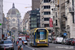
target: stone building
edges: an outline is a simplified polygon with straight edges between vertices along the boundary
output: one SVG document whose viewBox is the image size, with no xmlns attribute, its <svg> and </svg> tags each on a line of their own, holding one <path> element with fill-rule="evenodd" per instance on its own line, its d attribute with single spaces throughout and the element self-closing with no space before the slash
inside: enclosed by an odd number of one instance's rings
<svg viewBox="0 0 75 50">
<path fill-rule="evenodd" d="M 2 26 L 3 22 L 3 0 L 0 0 L 0 39 L 2 39 L 2 35 L 3 31 L 1 30 L 3 30 Z"/>
<path fill-rule="evenodd" d="M 66 31 L 68 35 L 66 36 L 70 38 L 75 38 L 75 5 L 74 7 L 75 3 L 75 0 L 65 0 L 65 2 L 68 1 L 68 4 L 67 2 L 65 7 L 66 7 L 65 13 L 66 12 L 67 19 L 66 24 Z"/>
<path fill-rule="evenodd" d="M 23 32 L 28 32 L 30 29 L 29 23 L 30 11 L 28 11 L 25 15 L 23 21 Z"/>
<path fill-rule="evenodd" d="M 75 38 L 75 33 L 74 35 L 75 29 L 75 19 L 74 14 L 75 16 L 74 11 L 75 5 L 74 7 L 75 3 L 75 0 L 55 0 L 55 3 L 53 4 L 57 5 L 54 7 L 57 8 L 56 11 L 54 11 L 56 15 L 55 15 L 54 20 L 55 22 L 57 18 L 57 22 L 54 23 L 58 25 L 53 26 L 55 27 L 55 29 L 56 35 L 61 36 L 65 34 L 63 33 L 67 33 L 67 36 L 65 37 L 71 38 Z M 57 13 L 58 14 L 56 14 L 56 13 Z"/>
<path fill-rule="evenodd" d="M 18 32 L 19 32 L 23 31 L 20 29 L 20 26 L 23 26 L 20 24 L 22 20 L 21 21 L 21 16 L 19 11 L 18 10 L 17 8 L 16 10 L 14 3 L 13 4 L 12 8 L 8 11 L 7 15 L 8 19 L 8 26 L 9 24 L 8 31 L 12 32 L 11 33 L 11 35 L 15 35 L 17 37 L 18 36 Z"/>
<path fill-rule="evenodd" d="M 7 19 L 3 13 L 3 33 L 4 37 L 6 37 L 7 31 Z"/>
</svg>

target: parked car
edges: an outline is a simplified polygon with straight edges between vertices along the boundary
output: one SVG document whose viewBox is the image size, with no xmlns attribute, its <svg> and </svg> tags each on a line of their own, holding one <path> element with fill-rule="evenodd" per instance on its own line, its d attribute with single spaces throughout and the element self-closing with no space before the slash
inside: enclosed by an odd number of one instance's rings
<svg viewBox="0 0 75 50">
<path fill-rule="evenodd" d="M 49 43 L 53 42 L 52 41 L 52 39 L 50 38 L 48 38 Z"/>
<path fill-rule="evenodd" d="M 66 41 L 70 38 L 65 38 L 62 40 L 62 44 L 66 44 Z"/>
<path fill-rule="evenodd" d="M 71 45 L 75 45 L 75 39 L 73 39 L 71 43 Z"/>
<path fill-rule="evenodd" d="M 62 43 L 63 37 L 57 37 L 54 42 L 55 43 Z"/>
<path fill-rule="evenodd" d="M 25 42 L 23 43 L 27 45 L 28 44 L 27 40 L 22 40 Z"/>
<path fill-rule="evenodd" d="M 0 50 L 6 50 L 7 49 L 14 50 L 13 42 L 10 40 L 2 40 L 0 43 Z"/>
<path fill-rule="evenodd" d="M 66 44 L 69 45 L 70 45 L 74 38 L 68 38 L 70 39 L 66 40 Z"/>
</svg>

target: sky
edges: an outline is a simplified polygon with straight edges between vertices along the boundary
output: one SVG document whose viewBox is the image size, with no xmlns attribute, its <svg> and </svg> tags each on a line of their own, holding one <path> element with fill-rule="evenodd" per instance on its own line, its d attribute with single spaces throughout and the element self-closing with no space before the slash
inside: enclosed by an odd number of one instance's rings
<svg viewBox="0 0 75 50">
<path fill-rule="evenodd" d="M 15 8 L 17 8 L 21 14 L 21 18 L 23 19 L 26 12 L 30 10 L 31 10 L 32 2 L 32 0 L 3 0 L 3 11 L 5 15 L 6 18 L 7 16 L 7 12 L 10 11 L 8 10 L 12 8 L 13 2 L 15 4 Z M 27 7 L 29 8 L 24 8 Z"/>
</svg>

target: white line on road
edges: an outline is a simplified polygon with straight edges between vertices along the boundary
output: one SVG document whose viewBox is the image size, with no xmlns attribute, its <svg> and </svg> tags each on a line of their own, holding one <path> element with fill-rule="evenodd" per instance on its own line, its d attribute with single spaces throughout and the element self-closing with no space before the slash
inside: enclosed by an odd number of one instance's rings
<svg viewBox="0 0 75 50">
<path fill-rule="evenodd" d="M 75 48 L 71 46 L 67 47 L 69 46 L 58 46 L 54 48 L 60 48 L 69 49 L 73 49 Z"/>
<path fill-rule="evenodd" d="M 32 50 L 36 50 L 28 46 L 25 47 L 32 49 Z"/>
</svg>

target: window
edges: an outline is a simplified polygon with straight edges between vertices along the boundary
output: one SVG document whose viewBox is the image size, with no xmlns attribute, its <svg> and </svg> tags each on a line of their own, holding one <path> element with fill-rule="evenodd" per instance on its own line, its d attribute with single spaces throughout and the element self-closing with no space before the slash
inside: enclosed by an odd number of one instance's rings
<svg viewBox="0 0 75 50">
<path fill-rule="evenodd" d="M 37 25 L 31 25 L 31 27 L 37 27 Z"/>
<path fill-rule="evenodd" d="M 49 21 L 49 18 L 44 18 L 44 21 Z"/>
<path fill-rule="evenodd" d="M 34 25 L 34 27 L 37 27 L 37 25 Z"/>
<path fill-rule="evenodd" d="M 56 18 L 57 16 L 57 11 L 56 13 Z"/>
<path fill-rule="evenodd" d="M 49 15 L 51 13 L 49 12 L 44 12 L 44 15 Z"/>
<path fill-rule="evenodd" d="M 75 19 L 74 14 L 74 13 L 72 13 L 73 18 L 71 19 L 73 19 L 73 23 L 75 23 L 74 19 L 75 21 L 74 17 Z"/>
<path fill-rule="evenodd" d="M 49 30 L 48 29 L 49 33 L 50 33 L 53 31 Z"/>
<path fill-rule="evenodd" d="M 44 6 L 44 9 L 50 9 L 50 5 L 48 6 Z"/>
<path fill-rule="evenodd" d="M 34 27 L 34 25 L 31 25 L 31 27 Z"/>
<path fill-rule="evenodd" d="M 58 24 L 56 19 L 56 21 L 56 27 Z"/>
<path fill-rule="evenodd" d="M 74 12 L 74 0 L 72 0 L 72 6 Z"/>
<path fill-rule="evenodd" d="M 36 20 L 36 18 L 31 18 L 31 20 Z"/>
<path fill-rule="evenodd" d="M 15 21 L 15 19 L 11 20 L 14 21 Z"/>
<path fill-rule="evenodd" d="M 49 24 L 44 24 L 44 27 L 49 27 Z"/>
<path fill-rule="evenodd" d="M 31 24 L 37 24 L 37 22 L 31 22 Z"/>
<path fill-rule="evenodd" d="M 44 0 L 44 3 L 52 1 L 50 0 Z"/>
<path fill-rule="evenodd" d="M 30 19 L 33 20 L 33 18 Z"/>
</svg>

